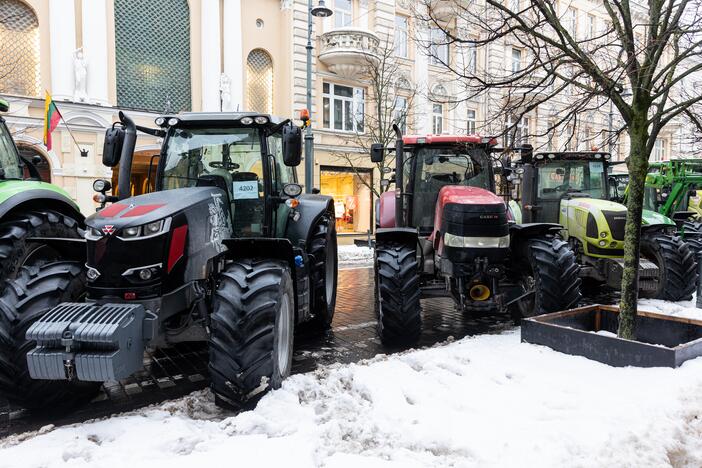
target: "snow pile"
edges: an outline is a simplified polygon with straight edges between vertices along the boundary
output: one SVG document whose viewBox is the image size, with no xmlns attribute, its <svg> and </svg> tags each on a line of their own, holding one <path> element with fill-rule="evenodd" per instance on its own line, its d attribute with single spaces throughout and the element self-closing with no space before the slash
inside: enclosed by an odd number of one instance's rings
<svg viewBox="0 0 702 468">
<path fill-rule="evenodd" d="M 340 245 L 338 248 L 338 258 L 340 266 L 372 266 L 373 264 L 374 256 L 373 249 L 366 247 L 361 247 L 354 245 Z"/>
<path fill-rule="evenodd" d="M 640 299 L 638 302 L 638 306 L 639 310 L 644 311 L 680 317 L 698 320 L 702 320 L 702 309 L 696 308 L 696 295 L 693 295 L 692 300 L 688 301 L 671 302 L 655 299 Z"/>
<path fill-rule="evenodd" d="M 382 355 L 366 363 L 333 366 L 289 378 L 280 390 L 265 396 L 254 411 L 227 418 L 216 410 L 204 391 L 174 402 L 101 421 L 46 431 L 42 434 L 7 438 L 0 446 L 0 465 L 8 467 L 44 467 L 83 466 L 117 467 L 270 466 L 346 468 L 366 467 L 399 468 L 450 466 L 702 466 L 702 359 L 689 361 L 678 369 L 614 368 L 579 357 L 563 355 L 543 347 L 521 343 L 518 330 L 500 334 L 468 338 L 452 344 L 387 357 Z"/>
</svg>

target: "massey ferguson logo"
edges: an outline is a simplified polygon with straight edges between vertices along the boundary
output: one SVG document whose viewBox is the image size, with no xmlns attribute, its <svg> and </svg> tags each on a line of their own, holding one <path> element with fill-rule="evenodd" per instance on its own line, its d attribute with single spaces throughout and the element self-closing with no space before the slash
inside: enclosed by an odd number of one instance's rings
<svg viewBox="0 0 702 468">
<path fill-rule="evenodd" d="M 110 235 L 114 233 L 115 232 L 114 225 L 106 225 L 102 228 L 102 232 L 106 235 Z"/>
</svg>

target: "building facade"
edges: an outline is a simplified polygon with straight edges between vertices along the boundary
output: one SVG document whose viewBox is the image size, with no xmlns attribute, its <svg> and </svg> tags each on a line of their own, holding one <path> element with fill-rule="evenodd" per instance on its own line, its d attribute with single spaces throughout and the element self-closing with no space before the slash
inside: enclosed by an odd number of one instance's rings
<svg viewBox="0 0 702 468">
<path fill-rule="evenodd" d="M 11 101 L 11 110 L 6 119 L 22 152 L 43 157 L 42 170 L 52 181 L 66 188 L 86 214 L 94 210 L 92 182 L 97 177 L 114 177 L 113 170 L 101 165 L 104 130 L 117 120 L 119 111 L 127 112 L 140 125 L 150 126 L 158 115 L 182 111 L 225 111 L 248 110 L 291 117 L 306 107 L 306 69 L 308 0 L 10 0 L 0 0 L 0 93 Z M 338 232 L 352 234 L 366 233 L 374 225 L 372 209 L 380 176 L 366 156 L 363 144 L 356 143 L 372 135 L 371 123 L 378 93 L 368 78 L 368 67 L 377 64 L 377 57 L 386 56 L 393 64 L 392 110 L 408 133 L 495 133 L 503 123 L 491 116 L 493 94 L 453 103 L 460 86 L 434 57 L 438 56 L 490 69 L 519 66 L 520 52 L 507 43 L 487 50 L 457 51 L 441 43 L 436 30 L 415 19 L 418 3 L 412 0 L 326 0 L 334 15 L 327 18 L 313 18 L 313 58 L 312 123 L 315 135 L 315 186 L 335 197 Z M 160 142 L 156 137 L 140 134 L 137 143 L 131 192 L 140 194 L 150 189 L 149 167 L 156 163 Z M 585 149 L 616 115 L 607 108 L 585 116 L 570 147 Z M 591 0 L 573 0 L 567 4 L 576 28 L 586 31 L 606 19 L 601 4 Z M 42 142 L 44 91 L 50 91 L 64 119 L 54 134 L 54 147 L 48 152 Z M 682 142 L 687 129 L 672 125 L 660 138 L 652 159 L 665 159 L 691 151 Z M 554 112 L 554 108 L 539 108 L 518 124 L 522 135 L 536 135 Z M 557 135 L 532 137 L 531 144 L 553 149 L 566 148 Z M 612 148 L 615 154 L 625 154 L 625 141 Z M 548 106 L 568 106 L 566 96 Z M 302 164 L 298 171 L 300 181 L 304 177 Z"/>
</svg>

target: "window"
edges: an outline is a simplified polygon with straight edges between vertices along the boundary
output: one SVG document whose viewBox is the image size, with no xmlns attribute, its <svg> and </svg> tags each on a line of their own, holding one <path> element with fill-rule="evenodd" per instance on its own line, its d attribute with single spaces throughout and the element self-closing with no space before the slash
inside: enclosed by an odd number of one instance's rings
<svg viewBox="0 0 702 468">
<path fill-rule="evenodd" d="M 10 133 L 5 124 L 0 119 L 0 169 L 4 169 L 4 178 L 22 178 L 22 170 L 19 164 L 18 154 L 17 153 Z"/>
<path fill-rule="evenodd" d="M 520 0 L 510 0 L 509 5 L 509 7 L 512 12 L 516 12 L 520 11 Z"/>
<path fill-rule="evenodd" d="M 393 122 L 398 124 L 404 134 L 407 130 L 407 119 L 408 105 L 407 98 L 399 96 L 395 98 L 393 113 Z"/>
<path fill-rule="evenodd" d="M 399 57 L 408 58 L 408 21 L 407 17 L 401 16 L 395 16 L 395 55 Z"/>
<path fill-rule="evenodd" d="M 595 37 L 596 33 L 596 20 L 595 16 L 589 14 L 588 17 L 588 39 L 592 39 Z"/>
<path fill-rule="evenodd" d="M 565 27 L 572 37 L 575 37 L 576 33 L 577 21 L 577 11 L 573 8 L 568 7 L 566 14 L 566 22 Z"/>
<path fill-rule="evenodd" d="M 249 111 L 273 114 L 273 66 L 271 56 L 264 49 L 255 49 L 249 53 L 247 60 L 247 110 Z"/>
<path fill-rule="evenodd" d="M 364 90 L 361 88 L 356 88 L 328 83 L 323 83 L 323 128 L 351 132 L 355 131 L 361 133 L 364 131 Z"/>
<path fill-rule="evenodd" d="M 443 104 L 433 104 L 432 121 L 432 134 L 439 134 L 443 133 Z"/>
<path fill-rule="evenodd" d="M 117 95 L 117 103 L 119 107 L 137 108 L 159 112 L 175 112 L 191 109 L 190 14 L 187 0 L 154 0 L 146 2 L 139 0 L 114 0 Z"/>
<path fill-rule="evenodd" d="M 373 193 L 370 189 L 373 185 L 372 169 L 329 166 L 320 166 L 320 188 L 322 193 L 332 196 L 334 201 L 334 213 L 337 233 L 365 233 L 372 227 L 373 203 Z"/>
<path fill-rule="evenodd" d="M 467 113 L 467 134 L 475 134 L 476 132 L 476 111 L 468 108 Z"/>
<path fill-rule="evenodd" d="M 524 117 L 515 125 L 517 118 L 516 116 L 510 115 L 507 119 L 505 124 L 506 132 L 504 139 L 505 147 L 517 147 L 528 142 L 529 128 L 529 117 Z"/>
<path fill-rule="evenodd" d="M 538 199 L 555 200 L 561 199 L 565 193 L 576 192 L 587 194 L 596 199 L 605 199 L 606 193 L 604 189 L 605 172 L 602 161 L 570 161 L 557 159 L 538 166 L 537 195 Z"/>
<path fill-rule="evenodd" d="M 0 3 L 0 69 L 0 92 L 28 96 L 39 96 L 41 87 L 39 71 L 39 33 L 37 17 L 32 9 L 23 2 L 18 0 L 5 0 Z"/>
<path fill-rule="evenodd" d="M 430 64 L 437 65 L 448 64 L 449 56 L 449 52 L 447 38 L 443 31 L 439 28 L 432 28 L 431 31 L 430 60 Z"/>
<path fill-rule="evenodd" d="M 511 53 L 511 70 L 514 74 L 521 70 L 522 56 L 522 51 L 516 48 L 512 48 Z"/>
<path fill-rule="evenodd" d="M 468 72 L 475 73 L 477 69 L 477 47 L 475 43 L 468 43 L 466 47 L 467 47 L 466 67 Z"/>
<path fill-rule="evenodd" d="M 657 138 L 654 145 L 653 156 L 653 161 L 663 161 L 667 159 L 667 153 L 666 155 L 667 145 L 667 140 L 662 138 Z"/>
<path fill-rule="evenodd" d="M 547 125 L 548 125 L 548 131 L 547 138 L 546 151 L 557 151 L 558 145 L 556 134 L 557 130 L 556 128 L 557 122 L 554 120 L 550 120 Z"/>
<path fill-rule="evenodd" d="M 335 27 L 344 27 L 351 26 L 352 22 L 352 0 L 334 0 L 334 15 Z"/>
</svg>

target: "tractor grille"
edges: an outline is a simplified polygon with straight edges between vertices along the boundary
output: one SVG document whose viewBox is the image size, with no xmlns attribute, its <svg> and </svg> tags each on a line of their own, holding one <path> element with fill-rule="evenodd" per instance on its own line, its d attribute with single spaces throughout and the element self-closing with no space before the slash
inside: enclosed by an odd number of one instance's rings
<svg viewBox="0 0 702 468">
<path fill-rule="evenodd" d="M 608 224 L 610 231 L 612 235 L 613 239 L 623 241 L 624 239 L 625 228 L 626 218 L 626 211 L 602 211 L 603 214 Z"/>
</svg>

